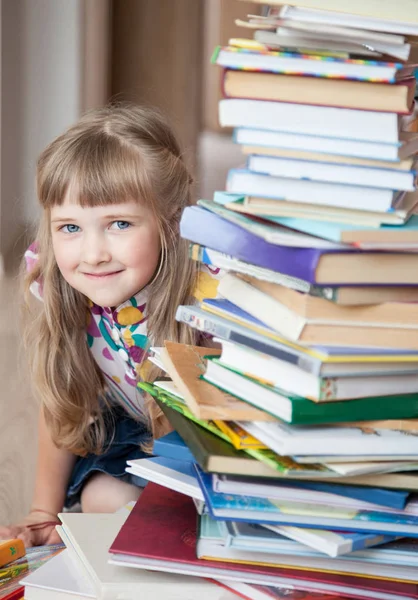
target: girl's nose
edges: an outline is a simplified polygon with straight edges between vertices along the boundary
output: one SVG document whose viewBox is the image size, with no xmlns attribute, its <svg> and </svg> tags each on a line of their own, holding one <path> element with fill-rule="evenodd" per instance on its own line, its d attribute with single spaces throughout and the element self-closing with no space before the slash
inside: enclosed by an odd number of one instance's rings
<svg viewBox="0 0 418 600">
<path fill-rule="evenodd" d="M 91 265 L 96 265 L 105 262 L 109 262 L 111 259 L 111 254 L 108 247 L 105 236 L 98 233 L 91 233 L 85 236 L 82 252 L 82 261 Z"/>
</svg>

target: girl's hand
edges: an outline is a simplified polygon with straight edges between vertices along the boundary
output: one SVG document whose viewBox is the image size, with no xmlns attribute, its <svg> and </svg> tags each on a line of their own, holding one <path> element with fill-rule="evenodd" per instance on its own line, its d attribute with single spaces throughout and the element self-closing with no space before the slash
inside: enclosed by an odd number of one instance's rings
<svg viewBox="0 0 418 600">
<path fill-rule="evenodd" d="M 22 540 L 26 547 L 45 545 L 60 543 L 61 539 L 55 529 L 55 525 L 60 524 L 58 517 L 49 513 L 38 510 L 28 513 L 30 514 L 17 525 L 5 527 L 0 526 L 0 539 L 13 539 L 17 538 Z"/>
</svg>

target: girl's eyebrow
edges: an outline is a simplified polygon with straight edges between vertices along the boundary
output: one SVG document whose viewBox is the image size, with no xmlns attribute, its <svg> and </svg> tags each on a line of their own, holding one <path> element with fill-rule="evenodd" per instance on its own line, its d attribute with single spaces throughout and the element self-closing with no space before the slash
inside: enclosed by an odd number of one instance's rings
<svg viewBox="0 0 418 600">
<path fill-rule="evenodd" d="M 51 219 L 51 223 L 57 223 L 64 222 L 68 223 L 69 222 L 73 222 L 77 220 L 73 218 L 67 218 L 63 217 L 65 218 L 59 218 Z"/>
<path fill-rule="evenodd" d="M 137 213 L 134 214 L 130 213 L 122 213 L 118 214 L 112 214 L 103 216 L 102 218 L 106 220 L 113 220 L 111 219 L 118 220 L 131 219 L 138 218 L 140 215 Z"/>
<path fill-rule="evenodd" d="M 99 218 L 105 220 L 120 220 L 140 218 L 140 214 L 122 213 L 119 214 L 115 214 L 105 215 Z M 51 223 L 71 222 L 75 222 L 77 219 L 73 217 L 58 217 L 60 218 L 51 219 Z"/>
</svg>

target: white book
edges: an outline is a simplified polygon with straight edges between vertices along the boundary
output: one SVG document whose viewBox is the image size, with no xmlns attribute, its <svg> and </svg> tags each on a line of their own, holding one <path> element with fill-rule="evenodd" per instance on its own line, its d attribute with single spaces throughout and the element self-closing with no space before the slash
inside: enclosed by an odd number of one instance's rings
<svg viewBox="0 0 418 600">
<path fill-rule="evenodd" d="M 418 135 L 413 133 L 401 132 L 397 143 L 389 144 L 384 143 L 355 140 L 339 139 L 325 136 L 324 132 L 310 136 L 293 132 L 264 129 L 239 126 L 234 131 L 233 138 L 236 143 L 249 146 L 260 146 L 260 154 L 264 153 L 261 148 L 266 147 L 318 153 L 349 157 L 398 162 L 416 153 L 418 149 Z"/>
<path fill-rule="evenodd" d="M 369 373 L 364 376 L 356 376 L 325 378 L 309 372 L 297 365 L 249 348 L 240 344 L 217 338 L 213 339 L 222 345 L 222 353 L 218 361 L 223 365 L 248 376 L 262 381 L 289 393 L 304 397 L 317 402 L 323 402 L 379 396 L 385 396 L 418 392 L 418 373 L 392 375 L 383 373 L 378 373 L 373 376 Z"/>
<path fill-rule="evenodd" d="M 294 179 L 287 177 L 279 177 L 253 172 L 243 169 L 231 169 L 228 174 L 226 190 L 231 193 L 296 202 L 314 205 L 346 208 L 383 213 L 391 210 L 399 195 L 392 190 L 325 182 Z"/>
<path fill-rule="evenodd" d="M 147 459 L 140 459 L 127 461 L 127 472 L 143 478 L 147 480 L 179 492 L 201 501 L 204 501 L 203 493 L 196 479 L 193 466 L 186 461 L 182 461 L 163 457 L 154 457 Z"/>
<path fill-rule="evenodd" d="M 25 586 L 25 600 L 85 600 L 96 599 L 97 597 L 94 587 L 90 580 L 86 577 L 71 557 L 67 549 L 62 552 L 48 561 L 38 569 L 20 582 Z"/>
<path fill-rule="evenodd" d="M 251 171 L 274 176 L 298 179 L 307 179 L 317 181 L 391 189 L 410 191 L 415 190 L 415 171 L 409 171 L 350 165 L 279 157 L 263 156 L 261 151 L 259 155 L 250 155 L 247 161 L 247 168 Z"/>
<path fill-rule="evenodd" d="M 324 50 L 326 45 L 326 50 L 331 51 L 358 54 L 369 57 L 380 57 L 380 52 L 369 50 L 358 44 L 351 43 L 344 41 L 336 41 L 324 40 L 318 36 L 309 36 L 303 32 L 283 27 L 279 27 L 276 33 L 271 31 L 263 30 L 256 30 L 254 33 L 255 40 L 272 48 L 276 46 L 279 50 L 284 47 L 293 49 L 298 52 L 301 48 L 313 50 Z M 402 46 L 393 46 L 398 50 L 397 55 L 403 55 L 409 51 Z"/>
<path fill-rule="evenodd" d="M 354 463 L 350 462 L 350 456 L 355 456 L 360 454 L 371 455 L 416 456 L 413 464 L 417 469 L 418 459 L 418 451 L 416 441 L 416 437 L 405 432 L 392 430 L 376 430 L 378 435 L 366 435 L 360 426 L 346 427 L 318 426 L 290 426 L 281 422 L 255 422 L 239 422 L 240 426 L 279 454 L 292 456 L 307 455 L 314 457 L 320 455 L 345 455 L 348 463 L 327 463 L 328 467 L 342 475 L 350 475 L 377 472 L 382 472 L 386 468 L 393 471 L 402 467 L 408 468 L 412 461 L 370 462 Z"/>
<path fill-rule="evenodd" d="M 346 2 L 340 2 L 336 6 L 336 0 L 296 0 L 290 5 L 283 7 L 280 12 L 280 17 L 289 20 L 303 21 L 309 23 L 334 25 L 400 34 L 418 36 L 418 6 L 415 0 L 404 0 L 395 2 L 391 0 L 369 0 L 365 2 L 361 0 L 351 0 L 348 8 Z"/>
<path fill-rule="evenodd" d="M 361 110 L 307 105 L 281 102 L 241 99 L 224 99 L 219 102 L 219 119 L 221 126 L 238 127 L 246 127 L 314 136 L 322 136 L 339 139 L 354 140 L 395 144 L 399 142 L 399 129 L 400 119 L 396 113 L 377 112 Z"/>
<path fill-rule="evenodd" d="M 63 525 L 56 528 L 74 559 L 91 579 L 98 599 L 103 600 L 138 600 L 138 598 L 153 598 L 153 600 L 193 600 L 197 598 L 201 600 L 223 600 L 225 592 L 213 584 L 206 580 L 165 573 L 155 573 L 143 570 L 136 570 L 122 568 L 108 563 L 109 557 L 108 550 L 126 519 L 126 512 L 110 514 L 63 513 L 59 515 Z"/>
</svg>

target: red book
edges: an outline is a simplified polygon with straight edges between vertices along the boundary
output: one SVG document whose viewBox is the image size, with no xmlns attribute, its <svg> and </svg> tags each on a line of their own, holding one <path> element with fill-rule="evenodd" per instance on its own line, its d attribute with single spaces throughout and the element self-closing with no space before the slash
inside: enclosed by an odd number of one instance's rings
<svg viewBox="0 0 418 600">
<path fill-rule="evenodd" d="M 109 552 L 113 554 L 112 563 L 146 569 L 184 574 L 217 579 L 232 579 L 249 583 L 277 586 L 284 585 L 305 586 L 314 591 L 343 594 L 347 597 L 369 599 L 375 597 L 388 600 L 418 599 L 418 584 L 327 573 L 289 568 L 282 568 L 203 560 L 196 558 L 197 517 L 195 506 L 191 498 L 179 493 L 149 482 L 112 545 Z"/>
</svg>

